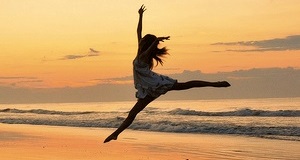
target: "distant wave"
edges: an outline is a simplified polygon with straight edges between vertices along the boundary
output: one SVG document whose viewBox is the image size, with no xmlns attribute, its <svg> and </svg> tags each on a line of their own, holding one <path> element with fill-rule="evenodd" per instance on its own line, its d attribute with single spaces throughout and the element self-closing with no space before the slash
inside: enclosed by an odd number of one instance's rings
<svg viewBox="0 0 300 160">
<path fill-rule="evenodd" d="M 208 112 L 192 110 L 178 108 L 170 111 L 161 111 L 154 109 L 147 109 L 146 107 L 145 112 L 151 114 L 155 114 L 156 112 L 165 113 L 173 115 L 197 116 L 250 116 L 271 117 L 300 117 L 300 110 L 278 110 L 276 111 L 262 110 L 242 109 L 233 111 L 217 112 Z M 72 112 L 58 111 L 39 109 L 35 109 L 27 110 L 15 109 L 8 108 L 0 110 L 0 114 L 1 112 L 10 113 L 28 113 L 39 114 L 60 115 L 78 115 L 85 114 L 102 113 L 100 112 L 89 111 L 79 112 Z"/>
<path fill-rule="evenodd" d="M 0 112 L 13 113 L 28 113 L 41 114 L 58 115 L 72 115 L 87 114 L 96 113 L 94 112 L 87 112 L 89 111 L 81 112 L 70 112 L 56 111 L 40 109 L 23 110 L 17 109 L 13 109 L 8 108 L 0 110 Z"/>
<path fill-rule="evenodd" d="M 283 137 L 285 136 L 291 138 L 288 140 L 295 140 L 300 141 L 300 127 L 291 126 L 291 127 L 278 126 L 274 127 L 262 126 L 253 126 L 249 125 L 245 126 L 230 124 L 222 124 L 208 123 L 186 122 L 159 121 L 154 123 L 140 122 L 134 123 L 130 128 L 137 130 L 148 130 L 162 132 L 188 133 L 196 133 L 219 134 L 228 134 L 245 135 L 259 137 L 274 137 L 272 138 L 279 137 Z"/>
<path fill-rule="evenodd" d="M 168 112 L 173 115 L 182 115 L 201 116 L 253 116 L 272 117 L 300 117 L 300 110 L 283 110 L 273 111 L 261 110 L 243 109 L 234 111 L 218 112 L 207 112 L 191 110 L 187 110 L 179 108 L 178 108 Z"/>
</svg>

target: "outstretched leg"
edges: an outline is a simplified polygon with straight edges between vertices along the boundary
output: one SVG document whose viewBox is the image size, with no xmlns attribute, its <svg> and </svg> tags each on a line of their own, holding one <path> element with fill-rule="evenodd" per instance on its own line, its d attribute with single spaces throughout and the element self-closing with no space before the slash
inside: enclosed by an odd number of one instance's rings
<svg viewBox="0 0 300 160">
<path fill-rule="evenodd" d="M 155 99 L 155 98 L 148 96 L 146 96 L 146 97 L 142 99 L 138 99 L 137 103 L 134 106 L 130 111 L 127 118 L 125 119 L 118 129 L 105 139 L 104 143 L 106 143 L 112 140 L 117 140 L 119 134 L 123 131 L 128 127 L 129 127 L 135 118 L 137 114 L 141 111 L 151 102 Z"/>
<path fill-rule="evenodd" d="M 200 87 L 229 87 L 230 85 L 227 81 L 215 82 L 211 82 L 203 81 L 193 80 L 195 81 L 190 81 L 181 83 L 179 82 L 174 84 L 172 88 L 170 89 L 173 90 L 186 90 L 191 88 Z"/>
</svg>

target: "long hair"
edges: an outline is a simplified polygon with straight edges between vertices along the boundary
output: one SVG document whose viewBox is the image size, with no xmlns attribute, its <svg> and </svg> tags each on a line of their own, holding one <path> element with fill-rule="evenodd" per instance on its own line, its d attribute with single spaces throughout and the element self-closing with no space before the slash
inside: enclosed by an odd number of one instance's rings
<svg viewBox="0 0 300 160">
<path fill-rule="evenodd" d="M 156 47 L 150 54 L 149 59 L 148 58 L 147 62 L 149 65 L 150 69 L 153 69 L 154 65 L 153 62 L 155 59 L 156 63 L 156 67 L 159 64 L 163 65 L 163 57 L 168 54 L 166 47 L 160 48 Z M 146 34 L 142 39 L 140 43 L 141 43 L 140 53 L 141 53 L 147 50 L 157 38 L 156 36 L 151 34 Z"/>
</svg>

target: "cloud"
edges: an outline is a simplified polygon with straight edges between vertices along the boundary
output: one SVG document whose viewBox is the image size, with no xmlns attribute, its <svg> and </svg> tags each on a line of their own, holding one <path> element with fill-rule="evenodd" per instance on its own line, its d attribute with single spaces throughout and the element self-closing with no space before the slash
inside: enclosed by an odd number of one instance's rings
<svg viewBox="0 0 300 160">
<path fill-rule="evenodd" d="M 242 52 L 258 52 L 273 51 L 277 51 L 296 50 L 300 50 L 300 35 L 293 35 L 283 38 L 279 38 L 271 39 L 256 41 L 249 41 L 229 42 L 221 42 L 210 44 L 213 45 L 220 45 L 233 46 L 237 46 L 256 47 L 253 49 L 230 49 L 225 51 Z"/>
<path fill-rule="evenodd" d="M 97 51 L 92 48 L 90 48 L 90 52 L 93 53 L 99 53 L 99 51 Z"/>
<path fill-rule="evenodd" d="M 177 71 L 181 69 L 182 68 L 157 68 L 154 70 L 165 71 Z"/>
<path fill-rule="evenodd" d="M 22 87 L 31 86 L 32 83 L 42 83 L 45 81 L 41 80 L 37 80 L 39 79 L 35 80 L 27 80 L 17 81 L 9 84 L 12 86 L 15 87 Z"/>
<path fill-rule="evenodd" d="M 99 54 L 100 52 L 91 48 L 88 50 L 90 50 L 87 54 L 81 55 L 72 55 L 74 54 L 70 55 L 67 55 L 62 58 L 58 59 L 61 60 L 70 60 L 79 59 L 87 57 L 92 57 L 99 56 Z"/>
<path fill-rule="evenodd" d="M 132 84 L 133 82 L 133 76 L 131 75 L 132 76 L 118 77 L 114 78 L 102 79 L 95 79 L 92 81 L 97 81 L 99 85 L 100 84 Z"/>
<path fill-rule="evenodd" d="M 41 83 L 45 81 L 41 80 L 37 80 L 39 79 L 35 80 L 28 80 L 20 81 L 17 83 Z"/>
<path fill-rule="evenodd" d="M 1 86 L 6 86 L 21 87 L 30 86 L 30 84 L 35 83 L 43 83 L 44 81 L 36 77 L 32 77 L 18 76 L 4 76 L 0 77 L 0 82 Z"/>
<path fill-rule="evenodd" d="M 192 89 L 180 92 L 174 91 L 170 92 L 165 95 L 160 97 L 160 100 L 190 100 L 226 98 L 265 98 L 288 97 L 300 97 L 300 69 L 293 68 L 256 68 L 245 70 L 240 70 L 229 72 L 207 73 L 203 73 L 200 71 L 185 71 L 181 73 L 168 75 L 171 77 L 176 79 L 180 82 L 182 82 L 195 79 L 209 81 L 213 81 L 228 80 L 232 86 L 228 88 L 215 88 L 207 87 L 196 89 Z M 80 87 L 48 88 L 31 88 L 29 83 L 28 87 L 0 86 L 0 103 L 25 103 L 74 102 L 88 102 L 111 101 L 122 101 L 135 100 L 134 95 L 136 91 L 133 86 L 133 82 L 129 83 L 122 83 L 118 84 L 106 83 L 98 83 L 92 86 Z M 121 81 L 132 80 L 132 76 L 124 76 L 126 77 L 112 78 L 109 80 L 116 80 Z M 94 79 L 99 81 L 104 79 Z"/>
<path fill-rule="evenodd" d="M 86 57 L 86 55 L 67 55 L 62 58 L 59 60 L 70 60 L 82 58 Z"/>
</svg>

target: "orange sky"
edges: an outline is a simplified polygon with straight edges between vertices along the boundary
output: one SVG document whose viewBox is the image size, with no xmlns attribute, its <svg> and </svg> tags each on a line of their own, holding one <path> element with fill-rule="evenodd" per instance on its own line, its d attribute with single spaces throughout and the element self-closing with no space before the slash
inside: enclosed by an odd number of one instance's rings
<svg viewBox="0 0 300 160">
<path fill-rule="evenodd" d="M 48 0 L 38 1 L 32 0 L 20 1 L 0 0 L 0 17 L 1 21 L 0 30 L 0 85 L 4 86 L 44 88 L 72 86 L 70 87 L 93 85 L 99 83 L 99 79 L 107 79 L 117 77 L 124 77 L 132 74 L 132 61 L 136 53 L 137 47 L 136 29 L 138 18 L 138 10 L 141 4 L 145 4 L 147 9 L 144 15 L 143 34 L 150 33 L 160 36 L 171 36 L 171 40 L 164 43 L 170 50 L 170 54 L 167 58 L 164 67 L 155 68 L 157 72 L 165 74 L 178 73 L 184 70 L 200 70 L 207 73 L 255 68 L 284 67 L 300 68 L 300 61 L 299 47 L 280 50 L 272 49 L 266 51 L 254 50 L 262 46 L 256 46 L 232 45 L 237 42 L 262 41 L 272 42 L 276 39 L 288 39 L 289 36 L 300 35 L 299 29 L 300 1 L 296 0 L 251 0 L 247 1 L 233 0 L 192 0 L 186 1 L 178 0 L 144 1 L 136 0 L 129 2 L 113 0 L 64 0 L 56 1 Z M 89 47 L 99 51 L 99 56 L 87 56 L 92 54 Z M 67 59 L 67 55 L 81 57 L 76 59 Z M 220 45 L 211 45 L 218 42 Z"/>
</svg>

